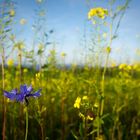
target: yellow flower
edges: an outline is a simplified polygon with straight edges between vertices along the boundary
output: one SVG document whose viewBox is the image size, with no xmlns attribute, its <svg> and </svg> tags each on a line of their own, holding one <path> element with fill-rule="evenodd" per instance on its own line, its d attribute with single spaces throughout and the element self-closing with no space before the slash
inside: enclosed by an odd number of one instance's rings
<svg viewBox="0 0 140 140">
<path fill-rule="evenodd" d="M 23 72 L 26 73 L 28 72 L 28 69 L 24 68 L 26 69 L 23 69 Z"/>
<path fill-rule="evenodd" d="M 66 55 L 66 53 L 62 52 L 61 55 L 61 57 L 65 57 Z"/>
<path fill-rule="evenodd" d="M 13 66 L 14 62 L 13 59 L 9 59 L 7 62 L 7 64 L 9 67 Z"/>
<path fill-rule="evenodd" d="M 31 81 L 32 86 L 35 86 L 35 82 L 33 78 Z"/>
<path fill-rule="evenodd" d="M 10 101 L 10 99 L 8 98 L 6 100 L 8 104 Z"/>
<path fill-rule="evenodd" d="M 125 64 L 120 64 L 119 67 L 120 70 L 126 68 L 127 65 Z"/>
<path fill-rule="evenodd" d="M 111 63 L 111 67 L 115 67 L 116 65 L 116 63 Z"/>
<path fill-rule="evenodd" d="M 15 16 L 15 10 L 11 9 L 9 13 L 9 14 L 11 17 Z"/>
<path fill-rule="evenodd" d="M 95 16 L 100 17 L 98 18 L 104 19 L 107 14 L 108 16 L 108 10 L 101 7 L 99 7 L 95 8 L 90 9 L 89 13 L 88 11 L 88 19 L 90 19 Z"/>
<path fill-rule="evenodd" d="M 132 70 L 132 68 L 129 64 L 127 67 L 127 70 Z"/>
<path fill-rule="evenodd" d="M 74 108 L 78 108 L 79 110 L 81 102 L 81 98 L 80 97 L 76 97 L 78 98 L 76 99 L 74 104 Z"/>
<path fill-rule="evenodd" d="M 136 70 L 140 67 L 139 66 L 138 64 L 134 64 L 133 67 L 134 70 Z"/>
<path fill-rule="evenodd" d="M 38 74 L 37 72 L 36 77 L 38 80 L 41 76 L 41 74 L 39 73 Z"/>
<path fill-rule="evenodd" d="M 91 120 L 92 122 L 93 118 L 94 117 L 90 117 L 88 114 L 87 119 L 87 120 Z"/>
<path fill-rule="evenodd" d="M 26 19 L 22 18 L 20 21 L 20 24 L 23 25 L 27 23 Z"/>
<path fill-rule="evenodd" d="M 84 113 L 83 115 L 80 111 L 79 116 L 79 117 L 83 119 L 84 121 L 85 119 Z"/>
<path fill-rule="evenodd" d="M 99 104 L 96 102 L 95 101 L 94 107 L 97 108 L 99 107 Z"/>
<path fill-rule="evenodd" d="M 19 49 L 21 49 L 25 47 L 25 46 L 24 42 L 20 41 L 16 43 L 15 46 L 16 47 Z"/>
<path fill-rule="evenodd" d="M 88 97 L 87 96 L 83 96 L 82 100 L 83 99 L 84 100 L 88 100 Z"/>
<path fill-rule="evenodd" d="M 110 47 L 106 47 L 106 52 L 109 53 L 111 52 L 111 48 Z"/>
<path fill-rule="evenodd" d="M 91 9 L 88 13 L 88 19 L 92 19 L 90 18 L 96 16 L 97 12 L 96 14 L 96 8 Z"/>
</svg>

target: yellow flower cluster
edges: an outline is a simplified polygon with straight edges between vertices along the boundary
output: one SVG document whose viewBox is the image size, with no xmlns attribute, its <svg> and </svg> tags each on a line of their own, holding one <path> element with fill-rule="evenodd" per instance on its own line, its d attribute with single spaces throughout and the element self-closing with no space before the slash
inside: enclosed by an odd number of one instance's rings
<svg viewBox="0 0 140 140">
<path fill-rule="evenodd" d="M 88 100 L 88 97 L 86 96 L 81 97 L 83 98 L 77 97 L 74 104 L 74 108 L 78 108 L 79 109 L 82 103 L 80 102 Z"/>
<path fill-rule="evenodd" d="M 15 16 L 15 10 L 11 9 L 9 13 L 9 14 L 11 17 Z"/>
<path fill-rule="evenodd" d="M 88 11 L 88 19 L 92 19 L 91 18 L 96 16 L 102 19 L 104 19 L 107 14 L 108 16 L 108 10 L 101 7 L 99 7 L 95 8 L 90 9 L 89 13 Z"/>
<path fill-rule="evenodd" d="M 78 98 L 76 99 L 74 104 L 74 108 L 78 108 L 79 110 L 81 103 L 81 98 L 80 97 L 76 97 Z"/>
<path fill-rule="evenodd" d="M 61 55 L 61 57 L 65 57 L 66 55 L 66 53 L 62 52 Z"/>
<path fill-rule="evenodd" d="M 9 67 L 13 66 L 14 62 L 13 59 L 9 59 L 7 62 L 7 64 Z"/>
<path fill-rule="evenodd" d="M 128 70 L 128 71 L 132 70 L 132 66 L 125 64 L 120 64 L 119 67 L 120 70 Z"/>
<path fill-rule="evenodd" d="M 86 116 L 80 112 L 79 115 L 79 117 L 83 119 L 84 121 L 85 119 L 88 120 L 92 121 L 94 118 L 89 115 Z"/>
</svg>

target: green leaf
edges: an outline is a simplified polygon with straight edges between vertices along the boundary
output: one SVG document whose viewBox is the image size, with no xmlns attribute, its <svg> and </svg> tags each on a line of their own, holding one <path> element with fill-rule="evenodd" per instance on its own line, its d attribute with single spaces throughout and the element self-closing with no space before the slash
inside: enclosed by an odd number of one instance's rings
<svg viewBox="0 0 140 140">
<path fill-rule="evenodd" d="M 88 136 L 93 134 L 99 130 L 97 129 L 95 129 L 91 131 L 88 135 Z"/>
<path fill-rule="evenodd" d="M 80 136 L 84 137 L 83 136 L 83 124 L 81 122 L 79 126 L 79 130 Z"/>
<path fill-rule="evenodd" d="M 78 140 L 78 138 L 72 130 L 71 131 L 71 132 L 75 139 Z"/>
<path fill-rule="evenodd" d="M 94 126 L 97 127 L 102 126 L 100 125 L 104 124 L 104 121 L 99 117 L 95 117 L 97 118 L 94 120 Z"/>
</svg>

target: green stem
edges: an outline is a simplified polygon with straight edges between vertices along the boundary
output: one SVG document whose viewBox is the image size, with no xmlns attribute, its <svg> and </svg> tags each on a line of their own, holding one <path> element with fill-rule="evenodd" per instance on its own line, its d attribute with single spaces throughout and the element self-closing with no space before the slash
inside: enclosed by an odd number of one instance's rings
<svg viewBox="0 0 140 140">
<path fill-rule="evenodd" d="M 28 130 L 28 107 L 26 105 L 26 131 L 25 136 L 25 140 L 27 140 Z"/>
<path fill-rule="evenodd" d="M 106 63 L 105 64 L 102 76 L 101 86 L 102 92 L 101 97 L 102 95 L 101 99 L 102 97 L 101 102 L 100 115 L 101 117 L 103 114 L 104 105 L 104 101 L 105 91 L 104 93 L 105 85 L 105 75 L 106 71 L 109 58 L 109 54 L 111 53 L 107 53 Z"/>
<path fill-rule="evenodd" d="M 102 94 L 101 95 L 101 101 L 100 116 L 104 115 L 103 114 L 104 106 L 104 102 L 105 90 L 104 92 L 105 88 L 105 76 L 107 68 L 109 57 L 109 55 L 111 50 L 112 40 L 112 38 L 113 34 L 112 36 L 113 26 L 113 20 L 112 18 L 110 25 L 110 37 L 109 46 L 107 46 L 111 49 L 110 50 L 107 50 L 107 54 L 105 64 L 103 71 L 101 85 Z M 111 10 L 112 12 L 112 9 Z"/>
<path fill-rule="evenodd" d="M 2 140 L 5 140 L 6 134 L 5 136 L 6 128 L 6 104 L 5 97 L 3 97 L 3 123 L 2 136 Z M 4 56 L 5 52 L 4 48 L 2 48 L 2 88 L 4 91 L 5 84 L 4 80 L 5 82 L 5 70 L 4 66 L 5 62 L 5 54 Z"/>
<path fill-rule="evenodd" d="M 22 61 L 22 51 L 19 47 L 19 49 L 18 52 L 19 50 L 18 55 L 19 63 L 19 67 L 20 79 L 20 85 L 22 82 L 22 65 L 21 67 L 22 63 L 21 65 Z"/>
</svg>

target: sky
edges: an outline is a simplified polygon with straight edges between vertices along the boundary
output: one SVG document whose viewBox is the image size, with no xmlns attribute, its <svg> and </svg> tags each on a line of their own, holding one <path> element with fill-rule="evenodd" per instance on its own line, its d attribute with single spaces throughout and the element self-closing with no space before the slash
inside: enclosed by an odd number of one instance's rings
<svg viewBox="0 0 140 140">
<path fill-rule="evenodd" d="M 49 39 L 53 42 L 55 42 L 55 48 L 59 55 L 62 51 L 66 53 L 66 63 L 82 63 L 83 59 L 84 45 L 82 45 L 83 36 L 85 32 L 90 32 L 90 28 L 95 28 L 91 26 L 91 22 L 87 18 L 87 14 L 90 8 L 98 6 L 108 8 L 108 0 L 48 0 L 42 5 L 46 11 L 46 22 L 43 29 L 47 32 L 53 28 L 54 32 Z M 115 60 L 119 63 L 127 62 L 132 63 L 136 61 L 140 61 L 140 56 L 136 55 L 135 51 L 140 49 L 140 14 L 139 16 L 140 10 L 140 0 L 132 0 L 122 20 L 121 25 L 118 32 L 118 38 L 113 41 L 112 47 L 112 51 L 110 56 L 111 60 Z M 30 50 L 34 34 L 33 29 L 32 31 L 32 26 L 35 20 L 35 10 L 40 5 L 34 0 L 14 0 L 17 2 L 16 7 L 16 18 L 15 16 L 16 23 L 14 31 L 17 35 L 17 38 L 24 40 L 26 44 L 27 49 Z M 19 21 L 23 18 L 27 20 L 27 23 L 24 25 L 20 25 Z M 120 5 L 124 0 L 117 0 L 116 5 Z M 47 53 L 53 47 L 50 45 L 47 49 Z"/>
</svg>

